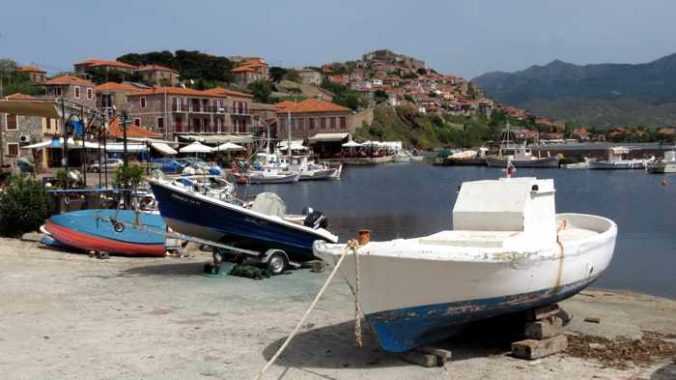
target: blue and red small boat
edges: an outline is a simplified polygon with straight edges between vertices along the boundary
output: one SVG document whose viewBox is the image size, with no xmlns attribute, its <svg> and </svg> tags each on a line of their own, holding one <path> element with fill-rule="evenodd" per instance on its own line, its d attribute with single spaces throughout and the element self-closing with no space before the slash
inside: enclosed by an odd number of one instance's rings
<svg viewBox="0 0 676 380">
<path fill-rule="evenodd" d="M 65 246 L 87 251 L 93 251 L 130 256 L 164 256 L 166 252 L 165 243 L 165 237 L 162 233 L 167 230 L 161 215 L 134 212 L 129 210 L 93 209 L 95 210 L 84 210 L 55 215 L 50 218 L 43 227 L 55 242 Z"/>
</svg>

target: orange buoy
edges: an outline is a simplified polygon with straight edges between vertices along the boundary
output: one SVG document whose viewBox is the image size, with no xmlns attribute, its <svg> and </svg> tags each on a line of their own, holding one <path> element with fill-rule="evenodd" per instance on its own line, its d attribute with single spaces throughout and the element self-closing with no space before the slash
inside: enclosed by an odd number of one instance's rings
<svg viewBox="0 0 676 380">
<path fill-rule="evenodd" d="M 665 187 L 668 185 L 668 182 L 666 178 L 664 178 L 663 180 L 662 178 L 661 184 L 664 188 Z"/>
</svg>

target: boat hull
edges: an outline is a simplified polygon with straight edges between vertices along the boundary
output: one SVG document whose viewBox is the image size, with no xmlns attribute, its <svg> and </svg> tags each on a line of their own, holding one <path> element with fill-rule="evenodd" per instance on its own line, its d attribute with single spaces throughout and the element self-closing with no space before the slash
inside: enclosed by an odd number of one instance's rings
<svg viewBox="0 0 676 380">
<path fill-rule="evenodd" d="M 557 168 L 559 165 L 559 159 L 556 157 L 549 157 L 545 158 L 541 158 L 530 160 L 511 160 L 512 165 L 517 168 Z M 492 167 L 496 167 L 505 168 L 508 164 L 508 160 L 494 157 L 487 157 L 485 160 L 487 166 Z"/>
<path fill-rule="evenodd" d="M 285 250 L 291 261 L 302 262 L 316 259 L 312 250 L 314 240 L 322 240 L 335 242 L 338 238 L 323 230 L 316 230 L 288 222 L 284 222 L 281 218 L 263 215 L 239 206 L 212 199 L 192 192 L 175 189 L 170 185 L 151 182 L 151 186 L 159 205 L 160 212 L 166 223 L 177 232 L 208 240 L 227 243 L 242 248 L 263 252 L 272 248 Z"/>
<path fill-rule="evenodd" d="M 52 216 L 43 227 L 57 243 L 85 251 L 102 251 L 114 254 L 130 256 L 164 256 L 166 251 L 164 235 L 149 233 L 133 226 L 136 220 L 136 215 L 133 211 L 123 210 L 84 210 Z M 164 233 L 166 226 L 159 215 L 139 214 L 140 225 Z M 116 232 L 110 218 L 123 222 L 124 228 L 121 232 Z"/>
<path fill-rule="evenodd" d="M 648 166 L 648 171 L 651 173 L 659 174 L 666 173 L 676 173 L 676 163 L 665 163 L 659 162 Z"/>
<path fill-rule="evenodd" d="M 302 181 L 316 180 L 320 180 L 339 179 L 339 173 L 337 168 L 331 168 L 327 169 L 308 171 L 304 171 L 300 172 L 299 180 Z"/>
<path fill-rule="evenodd" d="M 643 169 L 646 167 L 646 163 L 642 161 L 611 161 L 600 160 L 596 161 L 590 161 L 587 168 L 594 170 L 624 170 Z"/>
<path fill-rule="evenodd" d="M 369 244 L 359 250 L 360 300 L 366 319 L 373 328 L 382 347 L 387 351 L 400 352 L 448 338 L 453 334 L 453 327 L 478 320 L 521 311 L 556 302 L 574 295 L 597 279 L 610 263 L 615 245 L 616 226 L 607 219 L 575 214 L 562 214 L 568 221 L 592 225 L 607 224 L 608 230 L 590 239 L 562 242 L 562 249 L 556 243 L 539 251 L 518 253 L 506 252 L 474 251 L 473 255 L 460 254 L 461 259 L 449 259 L 446 246 L 416 246 L 415 239 Z M 335 265 L 342 252 L 342 246 L 316 243 L 315 254 Z M 342 271 L 350 285 L 355 286 L 354 256 L 350 254 L 344 258 Z"/>
<path fill-rule="evenodd" d="M 300 178 L 300 173 L 293 173 L 295 174 L 275 175 L 269 175 L 271 176 L 251 174 L 253 175 L 247 175 L 248 183 L 253 184 L 272 184 L 293 183 L 298 182 Z"/>
</svg>

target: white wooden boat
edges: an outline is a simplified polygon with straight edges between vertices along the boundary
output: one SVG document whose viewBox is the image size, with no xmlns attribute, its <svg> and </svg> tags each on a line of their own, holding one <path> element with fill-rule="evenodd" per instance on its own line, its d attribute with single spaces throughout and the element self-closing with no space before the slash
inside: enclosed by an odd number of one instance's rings
<svg viewBox="0 0 676 380">
<path fill-rule="evenodd" d="M 553 180 L 538 180 L 534 178 L 507 179 L 467 182 L 462 185 L 452 216 L 453 230 L 444 231 L 425 237 L 368 243 L 358 248 L 361 293 L 360 302 L 366 318 L 376 333 L 382 347 L 388 351 L 399 352 L 444 339 L 451 335 L 449 328 L 464 323 L 550 304 L 572 296 L 596 280 L 609 265 L 614 251 L 617 228 L 613 221 L 599 216 L 576 214 L 555 214 L 554 189 Z M 314 245 L 314 254 L 335 265 L 346 246 L 317 241 Z M 350 284 L 355 285 L 354 255 L 350 253 L 344 260 L 342 271 Z"/>
<path fill-rule="evenodd" d="M 604 160 L 590 160 L 588 163 L 588 168 L 595 170 L 616 170 L 639 169 L 645 169 L 655 158 L 647 159 L 626 159 L 625 157 L 631 150 L 626 147 L 619 147 L 611 147 L 608 151 L 608 158 Z"/>
</svg>

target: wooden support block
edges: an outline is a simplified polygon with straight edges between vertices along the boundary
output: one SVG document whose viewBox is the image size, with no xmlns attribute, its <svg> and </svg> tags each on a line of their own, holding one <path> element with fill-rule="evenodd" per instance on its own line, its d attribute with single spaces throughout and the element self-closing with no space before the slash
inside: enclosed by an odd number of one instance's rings
<svg viewBox="0 0 676 380">
<path fill-rule="evenodd" d="M 556 317 L 549 317 L 539 321 L 525 323 L 524 336 L 529 339 L 541 339 L 554 337 L 554 336 L 563 334 L 563 319 Z"/>
<path fill-rule="evenodd" d="M 400 354 L 400 357 L 404 360 L 410 363 L 429 368 L 438 366 L 438 359 L 436 355 L 415 351 L 407 351 Z"/>
<path fill-rule="evenodd" d="M 526 315 L 529 321 L 535 321 L 543 319 L 552 316 L 556 315 L 560 310 L 558 304 L 549 305 L 529 310 Z"/>
<path fill-rule="evenodd" d="M 437 365 L 442 366 L 446 364 L 450 360 L 452 356 L 452 352 L 448 350 L 443 349 L 431 346 L 421 346 L 417 348 L 416 347 L 415 351 L 433 355 L 437 357 Z"/>
<path fill-rule="evenodd" d="M 541 340 L 528 339 L 512 343 L 512 355 L 518 358 L 532 360 L 537 359 L 556 353 L 564 351 L 567 347 L 567 335 L 559 335 L 554 337 Z"/>
<path fill-rule="evenodd" d="M 601 319 L 598 317 L 585 317 L 584 320 L 584 322 L 592 323 L 596 323 L 596 324 L 600 323 Z"/>
</svg>

